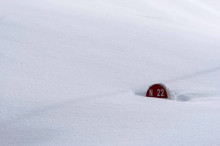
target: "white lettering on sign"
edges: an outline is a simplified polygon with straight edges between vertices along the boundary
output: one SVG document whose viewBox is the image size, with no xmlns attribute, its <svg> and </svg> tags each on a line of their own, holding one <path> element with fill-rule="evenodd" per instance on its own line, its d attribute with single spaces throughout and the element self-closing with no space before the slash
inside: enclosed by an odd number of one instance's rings
<svg viewBox="0 0 220 146">
<path fill-rule="evenodd" d="M 161 89 L 161 96 L 164 97 L 164 89 Z"/>
<path fill-rule="evenodd" d="M 150 89 L 149 91 L 149 95 L 152 96 L 153 96 L 153 89 Z"/>
<path fill-rule="evenodd" d="M 164 89 L 159 90 L 161 89 L 157 89 L 157 96 L 159 97 L 161 97 L 159 96 L 164 97 Z"/>
</svg>

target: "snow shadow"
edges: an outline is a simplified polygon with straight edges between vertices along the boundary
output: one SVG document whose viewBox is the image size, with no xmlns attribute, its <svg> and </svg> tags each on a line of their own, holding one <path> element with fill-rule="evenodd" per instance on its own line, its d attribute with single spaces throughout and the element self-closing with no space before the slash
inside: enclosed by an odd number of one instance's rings
<svg viewBox="0 0 220 146">
<path fill-rule="evenodd" d="M 171 99 L 177 101 L 183 101 L 181 102 L 189 101 L 193 99 L 202 99 L 207 98 L 214 97 L 214 95 L 209 93 L 209 92 L 200 93 L 194 92 L 175 92 L 175 94 L 174 92 L 172 96 L 171 94 Z"/>
<path fill-rule="evenodd" d="M 56 103 L 49 105 L 44 106 L 40 106 L 36 109 L 34 109 L 31 111 L 26 111 L 28 112 L 15 118 L 10 120 L 11 121 L 7 121 L 8 124 L 13 124 L 13 123 L 25 120 L 30 119 L 34 117 L 36 117 L 48 112 L 53 112 L 57 110 L 62 110 L 60 109 L 66 108 L 73 107 L 73 105 L 95 99 L 107 97 L 106 98 L 116 95 L 117 95 L 128 92 L 126 91 L 122 91 L 122 90 L 120 91 L 114 91 L 103 93 L 91 95 L 87 95 L 76 98 L 70 99 L 62 102 Z"/>
<path fill-rule="evenodd" d="M 39 144 L 43 142 L 45 142 L 45 143 L 51 140 L 55 140 L 59 138 L 60 136 L 60 135 L 59 131 L 54 129 L 53 127 L 49 128 L 38 127 L 38 125 L 33 125 L 23 122 L 25 123 L 16 123 L 12 125 L 8 125 L 8 123 L 0 123 L 1 124 L 5 126 L 1 126 L 0 131 L 0 133 L 3 133 L 0 136 L 1 145 L 7 146 L 12 145 L 10 146 L 23 145 L 33 145 L 37 143 Z"/>
<path fill-rule="evenodd" d="M 134 92 L 136 94 L 134 95 L 142 96 L 146 96 L 147 87 L 146 90 L 138 90 Z"/>
<path fill-rule="evenodd" d="M 194 77 L 200 76 L 206 74 L 208 74 L 214 72 L 220 71 L 220 66 L 215 68 L 214 68 L 201 71 L 186 75 L 182 76 L 172 79 L 165 81 L 164 82 L 165 84 L 168 83 L 176 82 L 180 80 L 183 80 L 188 79 Z"/>
</svg>

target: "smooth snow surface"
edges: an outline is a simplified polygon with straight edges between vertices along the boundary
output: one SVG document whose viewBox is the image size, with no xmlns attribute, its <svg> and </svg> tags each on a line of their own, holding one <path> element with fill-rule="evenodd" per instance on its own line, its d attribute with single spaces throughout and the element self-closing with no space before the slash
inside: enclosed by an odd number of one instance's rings
<svg viewBox="0 0 220 146">
<path fill-rule="evenodd" d="M 61 0 L 0 0 L 0 146 L 42 145 L 51 146 L 59 145 L 82 146 L 127 145 L 136 146 L 207 146 L 220 146 L 220 4 L 219 0 Z M 164 83 L 175 96 L 175 100 L 167 100 L 143 97 L 146 91 L 150 85 L 155 83 Z"/>
</svg>

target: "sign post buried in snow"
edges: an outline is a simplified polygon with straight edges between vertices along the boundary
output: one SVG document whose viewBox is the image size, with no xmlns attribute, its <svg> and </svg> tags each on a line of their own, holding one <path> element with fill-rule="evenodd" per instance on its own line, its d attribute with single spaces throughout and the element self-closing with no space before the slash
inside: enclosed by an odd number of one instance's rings
<svg viewBox="0 0 220 146">
<path fill-rule="evenodd" d="M 162 98 L 168 98 L 168 94 L 166 86 L 162 84 L 155 84 L 151 86 L 150 86 L 146 94 L 147 97 L 151 97 Z"/>
</svg>

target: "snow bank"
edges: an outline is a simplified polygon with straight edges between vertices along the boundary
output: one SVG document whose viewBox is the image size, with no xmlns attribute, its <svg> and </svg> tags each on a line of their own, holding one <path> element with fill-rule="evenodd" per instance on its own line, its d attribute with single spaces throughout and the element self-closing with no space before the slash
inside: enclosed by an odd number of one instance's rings
<svg viewBox="0 0 220 146">
<path fill-rule="evenodd" d="M 156 0 L 152 1 L 148 0 L 123 0 L 119 1 L 113 0 L 65 0 L 61 2 L 57 0 L 21 0 L 0 1 L 0 120 L 0 139 L 1 145 L 176 145 L 220 145 L 220 105 L 220 53 L 219 49 L 220 25 L 220 2 L 204 0 Z M 150 84 L 163 82 L 175 95 L 176 101 L 144 98 L 144 94 Z"/>
</svg>

